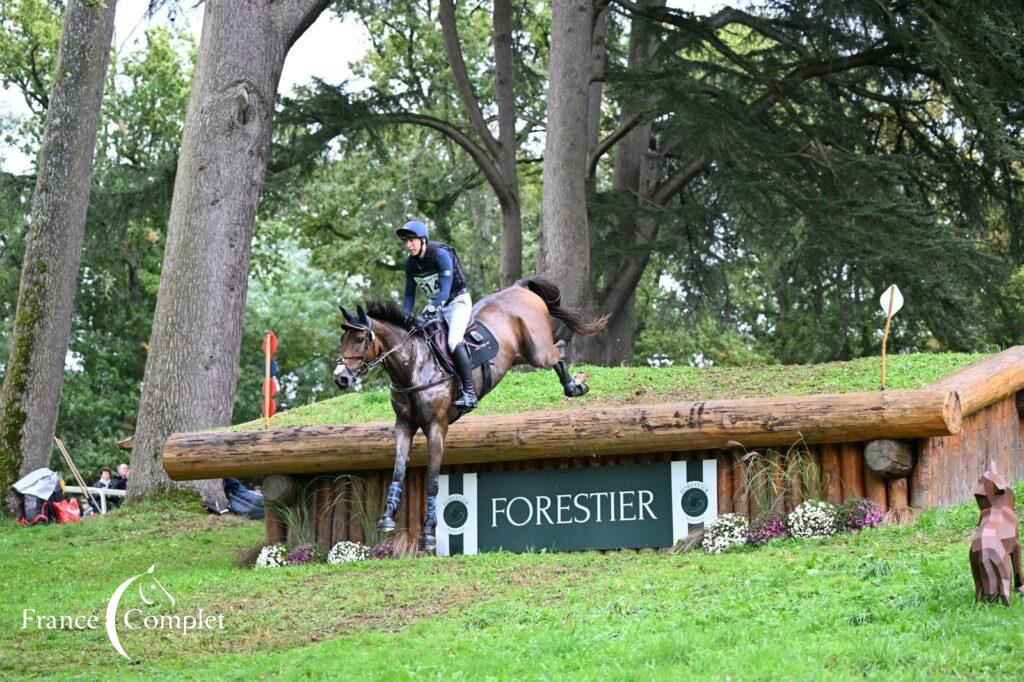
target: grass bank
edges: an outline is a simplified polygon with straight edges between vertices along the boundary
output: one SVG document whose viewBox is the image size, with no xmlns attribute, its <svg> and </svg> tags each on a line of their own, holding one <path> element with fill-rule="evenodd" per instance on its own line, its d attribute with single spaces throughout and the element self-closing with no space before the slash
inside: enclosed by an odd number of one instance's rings
<svg viewBox="0 0 1024 682">
<path fill-rule="evenodd" d="M 563 677 L 640 679 L 678 677 L 750 679 L 782 676 L 808 679 L 865 676 L 893 679 L 1012 677 L 1024 674 L 1019 623 L 1024 613 L 1019 597 L 1010 608 L 975 604 L 966 553 L 977 514 L 972 505 L 925 513 L 910 526 L 881 528 L 824 540 L 784 540 L 763 548 L 710 556 L 696 551 L 682 555 L 638 554 L 490 555 L 371 561 L 341 566 L 322 565 L 258 571 L 233 567 L 236 552 L 261 540 L 260 523 L 179 511 L 180 503 L 156 500 L 85 523 L 23 530 L 6 521 L 0 528 L 0 677 L 8 679 L 36 674 L 95 679 L 116 678 L 252 679 L 278 675 L 289 677 L 364 676 L 368 678 Z M 224 614 L 224 631 L 188 634 L 121 630 L 121 643 L 138 662 L 130 665 L 114 652 L 102 627 L 104 611 L 116 586 L 154 564 L 158 580 L 177 601 L 172 608 L 165 598 L 152 608 L 156 614 L 195 611 Z M 49 630 L 22 626 L 25 608 L 40 614 L 96 615 L 102 625 L 97 630 Z"/>
<path fill-rule="evenodd" d="M 674 367 L 664 368 L 574 366 L 573 372 L 587 372 L 591 392 L 582 398 L 568 399 L 564 395 L 553 371 L 511 372 L 481 403 L 475 415 L 495 415 L 537 410 L 570 410 L 596 406 L 702 400 L 841 393 L 878 390 L 880 380 L 880 358 L 869 357 L 851 361 L 811 365 L 783 365 L 713 368 Z M 297 407 L 273 416 L 271 427 L 297 426 L 391 420 L 393 416 L 388 390 L 347 394 L 309 405 Z M 894 390 L 921 387 L 987 355 L 948 353 L 944 354 L 917 353 L 889 356 L 887 363 L 887 387 Z M 261 428 L 262 421 L 252 421 L 232 427 L 238 429 Z"/>
</svg>

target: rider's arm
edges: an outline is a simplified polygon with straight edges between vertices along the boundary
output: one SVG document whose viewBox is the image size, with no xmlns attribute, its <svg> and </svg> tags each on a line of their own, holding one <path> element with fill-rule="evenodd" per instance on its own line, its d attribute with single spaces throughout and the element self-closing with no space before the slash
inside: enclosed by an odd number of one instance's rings
<svg viewBox="0 0 1024 682">
<path fill-rule="evenodd" d="M 436 257 L 438 270 L 439 286 L 439 292 L 433 301 L 433 305 L 439 309 L 447 300 L 450 294 L 453 278 L 454 263 L 451 254 L 445 249 L 441 248 L 437 250 Z"/>
<path fill-rule="evenodd" d="M 406 273 L 406 280 L 403 303 L 403 308 L 406 314 L 412 314 L 415 302 L 416 288 L 415 281 L 411 274 Z"/>
</svg>

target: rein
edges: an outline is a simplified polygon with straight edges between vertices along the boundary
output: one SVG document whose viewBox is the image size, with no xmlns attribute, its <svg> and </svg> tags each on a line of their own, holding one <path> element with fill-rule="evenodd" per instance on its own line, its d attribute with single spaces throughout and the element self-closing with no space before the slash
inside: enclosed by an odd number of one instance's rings
<svg viewBox="0 0 1024 682">
<path fill-rule="evenodd" d="M 360 361 L 360 365 L 354 372 L 356 376 L 364 375 L 381 363 L 391 354 L 397 350 L 403 345 L 416 333 L 417 329 L 411 329 L 391 349 L 383 353 L 370 363 L 365 363 L 366 351 L 359 355 L 341 355 L 338 359 L 355 359 Z M 410 387 L 397 387 L 390 383 L 390 388 L 393 393 L 404 394 L 412 394 L 440 384 L 450 379 L 452 375 L 445 373 L 442 368 L 442 375 L 439 379 Z M 370 333 L 372 342 L 374 334 L 371 328 L 348 324 L 352 329 L 361 329 Z"/>
</svg>

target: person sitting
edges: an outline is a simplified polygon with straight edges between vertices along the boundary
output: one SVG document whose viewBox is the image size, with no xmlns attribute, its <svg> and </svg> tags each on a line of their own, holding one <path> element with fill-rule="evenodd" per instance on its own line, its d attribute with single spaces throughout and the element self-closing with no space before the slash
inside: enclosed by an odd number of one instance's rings
<svg viewBox="0 0 1024 682">
<path fill-rule="evenodd" d="M 79 505 L 81 512 L 81 518 L 87 518 L 94 515 L 98 513 L 92 506 L 87 498 L 79 498 Z"/>
<path fill-rule="evenodd" d="M 122 463 L 117 466 L 118 475 L 112 479 L 112 488 L 118 490 L 126 490 L 127 488 L 129 473 L 129 468 L 127 464 Z M 119 507 L 124 498 L 112 496 L 108 498 L 108 509 L 111 504 L 115 507 Z"/>
<path fill-rule="evenodd" d="M 413 314 L 417 286 L 430 298 L 423 312 L 417 319 L 417 324 L 423 325 L 440 313 L 448 324 L 447 344 L 454 358 L 460 391 L 453 405 L 465 411 L 476 408 L 477 404 L 469 351 L 463 338 L 470 321 L 473 306 L 467 281 L 457 255 L 452 247 L 437 241 L 430 241 L 427 228 L 422 222 L 414 220 L 408 222 L 396 231 L 397 236 L 404 240 L 408 255 L 405 267 L 406 278 L 403 307 L 407 314 Z"/>
</svg>

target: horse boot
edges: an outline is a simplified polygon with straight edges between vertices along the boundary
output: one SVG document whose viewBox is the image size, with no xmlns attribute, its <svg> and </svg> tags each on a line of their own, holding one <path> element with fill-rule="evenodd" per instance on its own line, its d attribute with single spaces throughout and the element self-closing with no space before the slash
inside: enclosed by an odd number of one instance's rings
<svg viewBox="0 0 1024 682">
<path fill-rule="evenodd" d="M 459 342 L 452 353 L 455 363 L 461 390 L 454 404 L 458 408 L 464 411 L 469 411 L 475 409 L 478 403 L 472 376 L 471 362 L 468 349 L 464 342 Z"/>
<path fill-rule="evenodd" d="M 431 552 L 436 551 L 436 539 L 435 530 L 437 522 L 436 513 L 436 496 L 428 496 L 427 501 L 427 513 L 424 521 L 422 534 L 419 539 L 419 550 L 425 552 Z"/>
<path fill-rule="evenodd" d="M 384 512 L 378 523 L 377 530 L 384 533 L 389 533 L 394 531 L 396 527 L 393 517 L 400 503 L 402 488 L 401 484 L 397 482 L 392 482 L 390 486 Z"/>
</svg>

